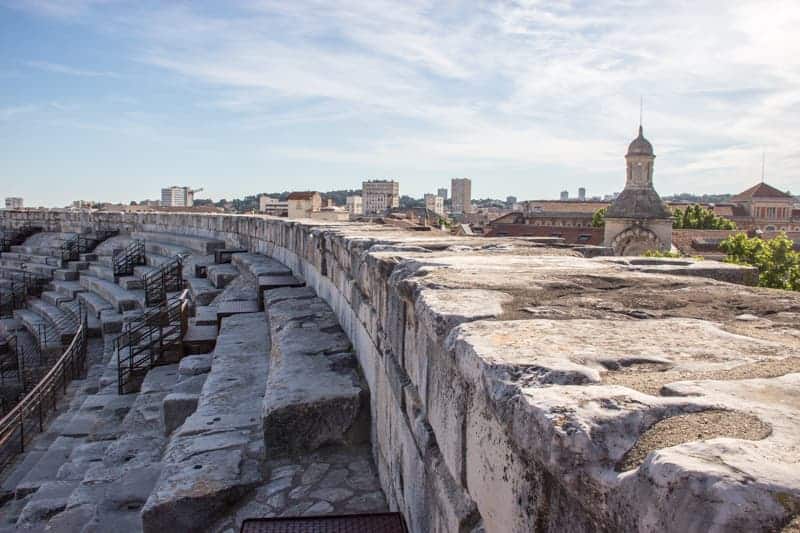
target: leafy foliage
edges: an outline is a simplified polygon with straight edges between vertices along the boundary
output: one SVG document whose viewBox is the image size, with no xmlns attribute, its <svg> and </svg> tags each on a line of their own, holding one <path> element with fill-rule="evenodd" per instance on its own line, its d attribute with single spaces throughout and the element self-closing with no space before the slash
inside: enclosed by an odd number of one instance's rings
<svg viewBox="0 0 800 533">
<path fill-rule="evenodd" d="M 759 285 L 763 287 L 800 291 L 800 253 L 793 250 L 793 242 L 783 233 L 769 240 L 764 240 L 757 237 L 749 237 L 743 233 L 738 233 L 721 242 L 720 247 L 727 255 L 726 261 L 733 263 L 755 266 L 759 269 Z"/>
<path fill-rule="evenodd" d="M 605 222 L 605 218 L 606 212 L 608 208 L 606 206 L 595 211 L 592 217 L 592 227 L 599 228 L 604 227 Z"/>
<path fill-rule="evenodd" d="M 689 205 L 684 211 L 677 207 L 673 211 L 673 228 L 678 229 L 703 229 L 726 230 L 736 229 L 736 224 L 732 221 L 717 215 L 711 209 L 705 208 L 697 204 Z"/>
<path fill-rule="evenodd" d="M 647 250 L 644 254 L 645 257 L 670 258 L 679 258 L 683 255 L 679 252 L 666 251 L 654 250 Z"/>
<path fill-rule="evenodd" d="M 732 221 L 717 215 L 711 209 L 705 208 L 697 204 L 687 206 L 685 210 L 676 207 L 673 211 L 673 228 L 678 229 L 705 229 L 728 230 L 736 229 L 736 224 Z M 592 219 L 592 226 L 597 228 L 604 227 L 607 208 L 601 208 L 594 212 Z"/>
</svg>

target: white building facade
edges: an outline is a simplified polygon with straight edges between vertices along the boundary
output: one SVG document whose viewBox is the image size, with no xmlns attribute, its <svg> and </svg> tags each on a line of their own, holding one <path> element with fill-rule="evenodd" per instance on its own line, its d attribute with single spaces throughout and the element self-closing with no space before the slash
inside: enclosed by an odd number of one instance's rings
<svg viewBox="0 0 800 533">
<path fill-rule="evenodd" d="M 161 193 L 161 205 L 164 207 L 192 207 L 193 203 L 194 191 L 188 187 L 170 186 L 172 187 L 162 188 Z"/>
<path fill-rule="evenodd" d="M 375 214 L 381 214 L 392 208 L 398 208 L 400 205 L 399 182 L 392 180 L 370 180 L 362 183 L 362 194 L 364 214 L 370 215 Z"/>
</svg>

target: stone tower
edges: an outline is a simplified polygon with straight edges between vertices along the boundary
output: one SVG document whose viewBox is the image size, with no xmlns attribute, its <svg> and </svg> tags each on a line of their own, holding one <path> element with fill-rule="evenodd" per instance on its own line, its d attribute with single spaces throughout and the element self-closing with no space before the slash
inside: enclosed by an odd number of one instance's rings
<svg viewBox="0 0 800 533">
<path fill-rule="evenodd" d="M 627 175 L 625 188 L 606 211 L 604 241 L 605 245 L 613 248 L 615 255 L 640 255 L 649 250 L 669 251 L 671 247 L 672 233 L 672 214 L 653 187 L 653 170 L 655 157 L 651 143 L 643 135 L 643 130 L 640 124 L 638 137 L 631 142 L 625 157 L 627 165 Z"/>
</svg>

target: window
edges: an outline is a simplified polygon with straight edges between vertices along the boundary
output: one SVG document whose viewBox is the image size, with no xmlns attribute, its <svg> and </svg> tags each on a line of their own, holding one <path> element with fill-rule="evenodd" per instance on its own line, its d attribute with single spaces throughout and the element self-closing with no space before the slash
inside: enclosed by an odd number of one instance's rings
<svg viewBox="0 0 800 533">
<path fill-rule="evenodd" d="M 768 207 L 767 210 L 767 217 L 770 218 L 775 218 L 776 214 L 776 208 L 774 207 Z"/>
<path fill-rule="evenodd" d="M 585 243 L 590 241 L 591 237 L 591 235 L 582 234 L 578 236 L 577 242 L 580 243 Z"/>
</svg>

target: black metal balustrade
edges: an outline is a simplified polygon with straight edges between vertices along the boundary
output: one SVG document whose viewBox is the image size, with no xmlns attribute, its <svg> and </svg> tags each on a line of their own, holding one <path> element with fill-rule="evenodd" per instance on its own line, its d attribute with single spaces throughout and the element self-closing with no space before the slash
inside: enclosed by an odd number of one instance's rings
<svg viewBox="0 0 800 533">
<path fill-rule="evenodd" d="M 188 309 L 187 290 L 165 302 L 162 306 L 148 310 L 140 319 L 133 323 L 128 323 L 115 342 L 118 370 L 118 390 L 120 394 L 135 391 L 141 380 L 150 368 L 179 359 L 182 354 L 182 341 L 187 329 Z"/>
<path fill-rule="evenodd" d="M 99 244 L 111 237 L 115 236 L 120 232 L 117 230 L 96 230 L 94 233 L 86 235 L 78 235 L 77 239 L 77 243 L 79 254 L 91 253 Z"/>
<path fill-rule="evenodd" d="M 136 239 L 132 241 L 125 249 L 115 252 L 113 258 L 113 272 L 115 279 L 122 276 L 128 276 L 133 275 L 134 267 L 145 264 L 146 259 L 145 252 L 145 241 Z"/>
<path fill-rule="evenodd" d="M 162 304 L 167 301 L 167 296 L 169 292 L 176 292 L 183 289 L 183 278 L 182 274 L 183 262 L 183 258 L 179 255 L 172 259 L 144 277 L 145 301 L 145 305 L 149 307 Z"/>
<path fill-rule="evenodd" d="M 0 472 L 4 471 L 14 460 L 17 455 L 24 452 L 26 447 L 33 435 L 44 430 L 45 421 L 50 411 L 55 409 L 59 395 L 64 394 L 70 381 L 82 375 L 85 369 L 87 338 L 87 321 L 85 312 L 76 318 L 80 325 L 68 347 L 49 370 L 33 387 L 0 421 Z"/>
<path fill-rule="evenodd" d="M 2 237 L 0 237 L 0 252 L 9 252 L 11 247 L 11 246 L 20 245 L 29 237 L 43 229 L 41 227 L 33 226 L 27 224 L 15 229 L 7 229 L 2 230 Z"/>
</svg>

